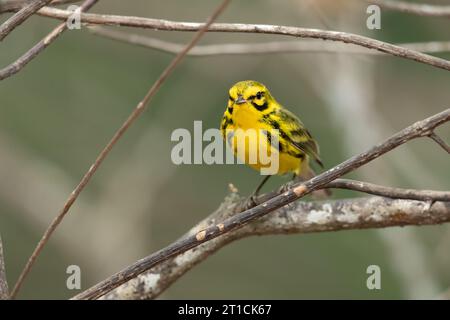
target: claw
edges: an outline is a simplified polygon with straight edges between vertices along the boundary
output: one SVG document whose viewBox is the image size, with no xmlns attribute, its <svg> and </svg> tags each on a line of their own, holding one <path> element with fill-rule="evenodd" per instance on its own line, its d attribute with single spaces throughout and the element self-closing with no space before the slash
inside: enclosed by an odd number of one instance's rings
<svg viewBox="0 0 450 320">
<path fill-rule="evenodd" d="M 241 207 L 241 211 L 244 211 L 252 208 L 256 206 L 257 205 L 256 198 L 257 200 L 257 196 L 255 196 L 254 194 L 250 196 L 242 203 Z"/>
<path fill-rule="evenodd" d="M 296 183 L 296 181 L 292 180 L 286 183 L 286 184 L 281 186 L 278 190 L 279 194 L 284 193 L 290 190 Z"/>
</svg>

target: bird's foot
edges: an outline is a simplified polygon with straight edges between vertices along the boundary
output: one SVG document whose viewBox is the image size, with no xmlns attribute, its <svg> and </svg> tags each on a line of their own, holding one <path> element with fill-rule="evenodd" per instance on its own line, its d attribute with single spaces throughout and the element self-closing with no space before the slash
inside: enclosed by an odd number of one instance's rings
<svg viewBox="0 0 450 320">
<path fill-rule="evenodd" d="M 243 202 L 241 206 L 241 211 L 245 211 L 254 207 L 258 205 L 257 200 L 257 195 L 253 194 L 250 196 L 244 201 Z"/>
<path fill-rule="evenodd" d="M 281 194 L 286 192 L 293 188 L 296 183 L 298 183 L 299 182 L 294 179 L 290 181 L 289 181 L 285 184 L 281 186 L 278 190 L 278 193 Z"/>
</svg>

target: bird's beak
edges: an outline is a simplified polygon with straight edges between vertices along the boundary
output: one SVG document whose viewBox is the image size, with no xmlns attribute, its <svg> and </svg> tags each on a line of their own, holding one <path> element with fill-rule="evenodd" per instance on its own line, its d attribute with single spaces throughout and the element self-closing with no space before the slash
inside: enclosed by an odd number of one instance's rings
<svg viewBox="0 0 450 320">
<path fill-rule="evenodd" d="M 235 101 L 235 104 L 242 104 L 247 102 L 247 100 L 242 97 L 244 96 L 239 95 Z"/>
</svg>

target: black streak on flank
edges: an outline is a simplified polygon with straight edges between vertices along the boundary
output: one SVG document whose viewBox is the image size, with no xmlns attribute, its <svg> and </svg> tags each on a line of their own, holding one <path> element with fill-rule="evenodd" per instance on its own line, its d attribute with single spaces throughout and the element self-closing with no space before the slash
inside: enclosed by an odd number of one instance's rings
<svg viewBox="0 0 450 320">
<path fill-rule="evenodd" d="M 278 150 L 278 152 L 284 152 L 286 150 L 286 146 L 279 141 L 278 140 L 278 145 L 275 144 L 275 142 L 272 142 L 272 134 L 265 130 L 263 131 L 266 136 L 267 139 L 269 143 L 274 149 Z"/>
<path fill-rule="evenodd" d="M 233 120 L 231 118 L 227 117 L 225 117 L 223 122 L 222 125 L 221 129 L 224 130 L 228 127 L 228 126 L 233 124 Z"/>
<path fill-rule="evenodd" d="M 280 128 L 280 124 L 276 121 L 271 119 L 268 121 L 271 126 L 275 129 L 279 130 Z"/>
<path fill-rule="evenodd" d="M 298 158 L 302 160 L 304 160 L 305 156 L 306 155 L 302 153 L 298 153 L 291 151 L 289 151 L 288 154 L 296 158 Z"/>
<path fill-rule="evenodd" d="M 276 111 L 274 110 L 266 114 L 263 114 L 262 116 L 262 120 L 259 121 L 269 123 L 272 121 L 275 121 L 271 118 L 274 114 L 275 116 Z"/>
<path fill-rule="evenodd" d="M 286 133 L 286 132 L 281 129 L 279 123 L 276 121 L 267 117 L 263 117 L 265 118 L 265 122 L 269 123 L 273 128 L 278 130 L 281 138 L 290 143 L 295 144 L 292 140 Z M 289 148 L 284 148 L 285 151 L 292 156 L 303 160 L 305 157 L 304 153 L 302 152 L 287 151 L 288 149 Z M 279 146 L 282 146 L 281 142 Z M 280 148 L 281 152 L 283 148 Z M 301 149 L 303 148 L 298 148 Z"/>
<path fill-rule="evenodd" d="M 302 131 L 296 130 L 291 130 L 290 132 L 291 136 L 301 137 L 304 136 L 304 133 L 300 132 Z"/>
<path fill-rule="evenodd" d="M 228 107 L 228 111 L 230 115 L 233 113 L 233 107 Z"/>
</svg>

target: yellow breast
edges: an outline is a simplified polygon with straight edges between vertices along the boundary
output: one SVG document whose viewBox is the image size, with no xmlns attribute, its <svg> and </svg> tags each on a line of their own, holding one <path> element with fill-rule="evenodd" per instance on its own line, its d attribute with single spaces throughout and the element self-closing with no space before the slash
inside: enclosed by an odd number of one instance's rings
<svg viewBox="0 0 450 320">
<path fill-rule="evenodd" d="M 267 132 L 273 132 L 274 128 L 267 123 L 261 121 L 262 114 L 249 104 L 244 104 L 230 113 L 227 109 L 222 123 L 227 122 L 226 128 L 222 124 L 222 133 L 228 144 L 240 160 L 259 172 L 263 168 L 267 168 L 271 165 L 267 163 L 267 157 L 262 156 L 265 154 L 272 159 L 277 159 L 278 163 L 276 173 L 281 175 L 286 173 L 293 172 L 300 174 L 303 159 L 295 157 L 287 152 L 289 148 L 283 138 L 278 136 L 279 146 L 279 150 L 273 147 L 267 137 Z"/>
</svg>

